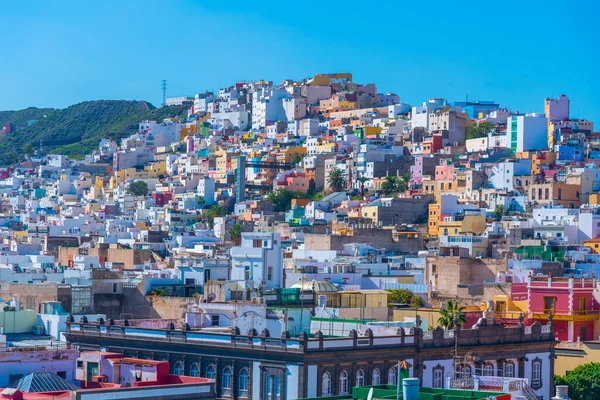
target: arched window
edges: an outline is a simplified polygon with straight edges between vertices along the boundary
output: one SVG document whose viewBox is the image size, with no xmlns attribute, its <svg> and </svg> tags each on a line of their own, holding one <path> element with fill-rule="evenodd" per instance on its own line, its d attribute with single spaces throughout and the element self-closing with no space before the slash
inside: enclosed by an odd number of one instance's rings
<svg viewBox="0 0 600 400">
<path fill-rule="evenodd" d="M 183 363 L 180 361 L 179 361 L 175 364 L 174 369 L 174 374 L 175 376 L 179 376 L 183 375 Z"/>
<path fill-rule="evenodd" d="M 484 365 L 483 374 L 485 376 L 493 376 L 494 374 L 494 370 L 493 365 L 489 364 Z"/>
<path fill-rule="evenodd" d="M 190 370 L 190 376 L 194 377 L 198 377 L 199 375 L 199 368 L 198 364 L 195 363 L 191 365 Z"/>
<path fill-rule="evenodd" d="M 444 368 L 442 365 L 438 364 L 432 369 L 432 387 L 435 388 L 443 388 L 444 386 L 443 380 L 444 372 Z"/>
<path fill-rule="evenodd" d="M 397 383 L 396 372 L 394 367 L 390 367 L 388 371 L 388 384 L 392 385 L 396 385 Z"/>
<path fill-rule="evenodd" d="M 461 371 L 462 373 L 463 378 L 467 378 L 471 377 L 471 367 L 469 366 L 464 366 Z"/>
<path fill-rule="evenodd" d="M 542 361 L 537 358 L 532 362 L 532 382 L 531 387 L 534 389 L 539 389 L 541 386 L 541 362 Z"/>
<path fill-rule="evenodd" d="M 230 384 L 232 383 L 231 379 L 232 375 L 230 367 L 226 367 L 223 369 L 221 387 L 223 391 L 223 393 L 228 393 L 231 389 L 232 385 Z"/>
<path fill-rule="evenodd" d="M 211 365 L 208 366 L 206 370 L 206 378 L 213 379 L 215 379 L 215 366 L 211 364 Z"/>
<path fill-rule="evenodd" d="M 243 397 L 247 397 L 248 395 L 248 388 L 249 376 L 248 369 L 244 368 L 240 371 L 239 375 L 238 396 Z"/>
<path fill-rule="evenodd" d="M 348 373 L 344 370 L 343 369 L 339 376 L 339 394 L 341 395 L 348 394 L 349 390 Z"/>
<path fill-rule="evenodd" d="M 331 376 L 329 372 L 325 372 L 322 376 L 322 396 L 328 396 L 332 395 L 332 387 Z"/>
<path fill-rule="evenodd" d="M 359 386 L 364 386 L 365 382 L 364 381 L 364 373 L 362 369 L 359 369 L 356 373 L 356 384 L 354 385 L 361 387 Z"/>
<path fill-rule="evenodd" d="M 432 387 L 435 388 L 443 388 L 443 370 L 441 369 L 434 369 L 433 372 L 433 380 Z"/>
<path fill-rule="evenodd" d="M 504 365 L 504 377 L 513 378 L 514 376 L 514 363 L 510 362 L 506 362 Z"/>
<path fill-rule="evenodd" d="M 379 385 L 381 381 L 381 379 L 380 372 L 378 368 L 376 368 L 373 370 L 372 377 L 372 385 Z"/>
</svg>

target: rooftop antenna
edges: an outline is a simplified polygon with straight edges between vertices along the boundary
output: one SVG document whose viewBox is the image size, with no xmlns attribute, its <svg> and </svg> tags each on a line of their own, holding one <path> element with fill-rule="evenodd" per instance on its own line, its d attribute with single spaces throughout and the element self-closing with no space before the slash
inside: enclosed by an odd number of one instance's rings
<svg viewBox="0 0 600 400">
<path fill-rule="evenodd" d="M 168 80 L 164 79 L 161 81 L 161 85 L 163 93 L 163 106 L 166 106 L 166 97 L 167 81 Z"/>
</svg>

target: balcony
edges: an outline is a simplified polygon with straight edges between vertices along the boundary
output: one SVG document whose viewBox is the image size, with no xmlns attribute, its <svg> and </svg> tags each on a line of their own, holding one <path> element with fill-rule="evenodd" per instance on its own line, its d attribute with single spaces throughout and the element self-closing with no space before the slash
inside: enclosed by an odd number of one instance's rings
<svg viewBox="0 0 600 400">
<path fill-rule="evenodd" d="M 600 310 L 576 309 L 571 311 L 567 310 L 560 310 L 539 308 L 529 309 L 529 316 L 534 319 L 541 320 L 548 320 L 548 313 L 552 313 L 552 317 L 554 321 L 594 321 L 598 319 L 600 314 Z"/>
</svg>

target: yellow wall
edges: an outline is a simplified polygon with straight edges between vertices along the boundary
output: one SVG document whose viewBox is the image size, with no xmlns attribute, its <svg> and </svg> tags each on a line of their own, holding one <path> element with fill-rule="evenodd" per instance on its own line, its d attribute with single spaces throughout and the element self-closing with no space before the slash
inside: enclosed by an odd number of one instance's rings
<svg viewBox="0 0 600 400">
<path fill-rule="evenodd" d="M 435 203 L 428 206 L 429 211 L 428 220 L 428 234 L 431 236 L 436 236 L 439 234 L 440 212 L 440 203 Z"/>
<path fill-rule="evenodd" d="M 599 346 L 593 342 L 582 342 L 580 343 L 571 343 L 567 346 L 571 346 L 568 351 L 561 351 L 561 346 L 556 348 L 556 352 L 557 358 L 554 364 L 554 369 L 555 375 L 563 376 L 566 375 L 566 371 L 571 371 L 579 365 L 592 362 L 600 362 L 600 346 Z"/>
<path fill-rule="evenodd" d="M 364 129 L 364 132 L 365 136 L 372 135 L 377 135 L 381 133 L 382 129 L 381 127 L 366 126 L 362 129 Z"/>
<path fill-rule="evenodd" d="M 148 178 L 157 178 L 161 175 L 166 175 L 166 163 L 163 161 L 159 162 L 156 162 L 148 165 L 144 168 L 147 174 Z"/>
<path fill-rule="evenodd" d="M 122 183 L 130 179 L 148 179 L 148 174 L 146 170 L 138 171 L 134 168 L 130 168 L 126 169 L 115 171 L 114 176 L 116 180 L 116 183 Z"/>
</svg>

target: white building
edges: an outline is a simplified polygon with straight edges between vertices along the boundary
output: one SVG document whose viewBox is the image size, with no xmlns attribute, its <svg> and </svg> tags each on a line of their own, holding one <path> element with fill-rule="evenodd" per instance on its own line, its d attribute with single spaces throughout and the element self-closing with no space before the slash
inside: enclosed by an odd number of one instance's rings
<svg viewBox="0 0 600 400">
<path fill-rule="evenodd" d="M 282 121 L 287 120 L 285 110 L 283 104 L 283 100 L 287 95 L 286 91 L 273 88 L 263 88 L 253 92 L 252 115 L 252 130 L 259 130 L 267 126 L 267 122 Z"/>
<path fill-rule="evenodd" d="M 199 179 L 197 189 L 198 194 L 204 198 L 204 205 L 207 206 L 214 204 L 215 190 L 215 183 L 214 178 L 206 177 L 202 177 L 204 178 Z"/>
<path fill-rule="evenodd" d="M 245 111 L 231 111 L 227 112 L 223 112 L 215 113 L 211 115 L 212 117 L 210 121 L 211 125 L 217 129 L 227 128 L 229 127 L 244 131 L 249 128 L 249 112 Z"/>
<path fill-rule="evenodd" d="M 507 134 L 510 139 L 510 147 L 514 152 L 518 152 L 540 150 L 544 150 L 548 148 L 548 120 L 543 114 L 526 114 L 528 115 L 514 116 L 507 118 Z"/>
<path fill-rule="evenodd" d="M 194 98 L 187 96 L 180 96 L 176 97 L 170 97 L 166 99 L 166 106 L 170 106 L 181 105 L 185 103 L 186 102 L 190 102 L 194 101 Z"/>
<path fill-rule="evenodd" d="M 232 260 L 231 277 L 231 281 L 237 281 L 242 285 L 246 287 L 256 288 L 264 285 L 268 288 L 281 288 L 283 283 L 283 250 L 281 246 L 280 235 L 277 233 L 269 233 L 249 232 L 247 233 L 242 233 L 241 245 L 231 248 L 231 256 Z"/>
</svg>

